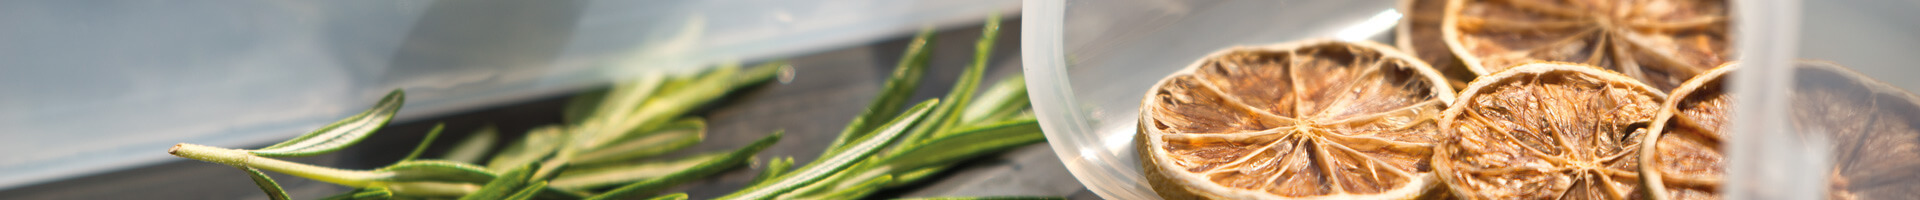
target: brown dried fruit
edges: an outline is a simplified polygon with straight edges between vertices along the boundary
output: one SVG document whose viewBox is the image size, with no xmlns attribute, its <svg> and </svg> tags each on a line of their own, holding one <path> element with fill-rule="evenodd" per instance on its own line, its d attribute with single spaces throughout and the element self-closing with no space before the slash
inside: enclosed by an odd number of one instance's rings
<svg viewBox="0 0 1920 200">
<path fill-rule="evenodd" d="M 1920 199 L 1920 97 L 1831 63 L 1803 61 L 1795 69 L 1795 81 L 1791 96 L 1790 118 L 1795 133 L 1818 134 L 1832 142 L 1835 162 L 1830 175 L 1830 199 Z M 1675 99 L 1666 106 L 1670 114 L 1658 120 L 1653 132 L 1660 133 L 1646 139 L 1654 144 L 1643 149 L 1643 171 L 1648 174 L 1647 184 L 1659 199 L 1716 199 L 1721 196 L 1716 192 L 1726 165 L 1719 146 L 1726 142 L 1729 103 L 1724 81 L 1728 73 L 1739 68 L 1731 65 L 1701 75 L 1675 90 Z"/>
<path fill-rule="evenodd" d="M 1696 74 L 1726 62 L 1732 55 L 1728 46 L 1728 5 L 1724 0 L 1653 0 L 1631 1 L 1593 0 L 1558 1 L 1540 0 L 1454 0 L 1449 3 L 1441 30 L 1446 44 L 1473 71 L 1482 75 L 1498 72 L 1515 65 L 1543 61 L 1583 63 L 1618 72 L 1665 91 Z"/>
<path fill-rule="evenodd" d="M 1450 88 L 1441 77 L 1423 62 L 1385 46 L 1369 42 L 1342 42 L 1319 40 L 1260 47 L 1239 47 L 1216 52 L 1158 82 L 1143 98 L 1136 142 L 1149 181 L 1160 195 L 1169 199 L 1401 199 L 1417 197 L 1434 186 L 1429 163 L 1432 143 L 1441 139 L 1437 134 L 1437 113 L 1454 100 Z"/>
<path fill-rule="evenodd" d="M 1647 179 L 1643 182 L 1653 194 L 1660 194 L 1652 198 L 1703 199 L 1720 199 L 1716 191 L 1725 168 L 1725 155 L 1721 153 L 1726 125 L 1729 120 L 1730 99 L 1725 90 L 1725 76 L 1735 68 L 1730 65 L 1703 73 L 1677 87 L 1671 99 L 1662 105 L 1662 115 L 1655 119 L 1649 132 L 1654 134 L 1642 138 L 1643 145 L 1641 151 L 1641 172 Z"/>
<path fill-rule="evenodd" d="M 1448 79 L 1450 86 L 1456 89 L 1465 88 L 1465 83 L 1478 76 L 1472 71 L 1452 53 L 1442 36 L 1441 27 L 1449 0 L 1403 0 L 1399 6 L 1400 11 L 1407 13 L 1396 28 L 1395 44 L 1398 48 L 1426 62 Z"/>
<path fill-rule="evenodd" d="M 1616 73 L 1584 65 L 1568 63 L 1533 63 L 1477 78 L 1442 115 L 1441 126 L 1448 128 L 1443 132 L 1454 138 L 1435 148 L 1433 165 L 1442 182 L 1457 196 L 1468 199 L 1618 199 L 1627 197 L 1638 185 L 1636 160 L 1639 141 L 1633 138 L 1643 133 L 1646 123 L 1655 117 L 1664 94 L 1635 80 Z"/>
</svg>

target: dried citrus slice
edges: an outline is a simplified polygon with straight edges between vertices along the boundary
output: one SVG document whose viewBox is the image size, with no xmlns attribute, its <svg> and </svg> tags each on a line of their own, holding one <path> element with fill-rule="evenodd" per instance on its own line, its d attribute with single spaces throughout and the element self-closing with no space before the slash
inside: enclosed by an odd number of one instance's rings
<svg viewBox="0 0 1920 200">
<path fill-rule="evenodd" d="M 1438 141 L 1436 115 L 1454 98 L 1444 79 L 1424 63 L 1384 45 L 1368 42 L 1346 42 L 1314 40 L 1260 47 L 1238 47 L 1216 52 L 1158 82 L 1143 98 L 1136 143 L 1150 182 L 1161 196 L 1170 199 L 1396 199 L 1415 198 L 1434 186 L 1428 165 L 1432 143 Z"/>
<path fill-rule="evenodd" d="M 1435 148 L 1433 165 L 1443 185 L 1447 185 L 1453 194 L 1468 199 L 1617 199 L 1627 197 L 1637 186 L 1637 135 L 1645 131 L 1645 125 L 1655 117 L 1666 95 L 1629 77 L 1594 67 L 1570 63 L 1533 63 L 1478 78 L 1459 94 L 1459 99 L 1443 113 L 1440 122 L 1451 139 Z"/>
<path fill-rule="evenodd" d="M 1429 64 L 1447 78 L 1451 86 L 1457 90 L 1465 87 L 1466 82 L 1471 81 L 1476 75 L 1450 51 L 1442 36 L 1441 26 L 1445 15 L 1445 9 L 1449 1 L 1445 0 L 1403 0 L 1399 6 L 1400 10 L 1406 13 L 1401 22 L 1396 28 L 1396 46 L 1407 53 L 1421 59 Z"/>
<path fill-rule="evenodd" d="M 1650 0 L 1630 1 L 1596 0 L 1454 0 L 1449 3 L 1442 26 L 1444 42 L 1472 71 L 1483 75 L 1497 72 L 1519 64 L 1546 61 L 1582 63 L 1612 70 L 1637 79 L 1665 91 L 1696 74 L 1726 62 L 1731 56 L 1728 46 L 1728 6 L 1725 0 Z"/>
<path fill-rule="evenodd" d="M 1727 74 L 1737 67 L 1730 64 L 1701 74 L 1685 82 L 1675 89 L 1670 100 L 1662 105 L 1662 115 L 1653 120 L 1649 136 L 1641 138 L 1643 145 L 1640 154 L 1641 172 L 1646 178 L 1643 182 L 1654 195 L 1652 199 L 1720 199 L 1716 191 L 1725 168 L 1725 156 L 1720 150 L 1726 137 L 1722 135 L 1729 120 L 1730 99 L 1725 88 Z"/>
<path fill-rule="evenodd" d="M 1830 174 L 1830 199 L 1920 199 L 1920 97 L 1831 63 L 1803 61 L 1795 69 L 1795 84 L 1791 94 L 1790 120 L 1796 133 L 1822 135 L 1833 142 L 1835 163 Z M 1728 66 L 1702 74 L 1675 90 L 1674 100 L 1667 105 L 1671 115 L 1661 117 L 1653 128 L 1656 137 L 1648 137 L 1646 142 L 1655 142 L 1643 149 L 1643 173 L 1647 175 L 1646 183 L 1657 199 L 1707 199 L 1720 197 L 1716 190 L 1726 165 L 1720 150 L 1726 139 L 1729 103 L 1724 82 L 1729 71 L 1737 70 L 1737 66 Z"/>
</svg>

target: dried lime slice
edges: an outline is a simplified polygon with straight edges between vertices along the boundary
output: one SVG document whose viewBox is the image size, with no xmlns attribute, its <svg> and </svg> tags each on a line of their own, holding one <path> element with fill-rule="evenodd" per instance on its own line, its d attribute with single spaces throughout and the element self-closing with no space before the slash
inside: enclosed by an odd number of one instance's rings
<svg viewBox="0 0 1920 200">
<path fill-rule="evenodd" d="M 1448 79 L 1450 86 L 1456 89 L 1464 88 L 1466 83 L 1478 76 L 1473 71 L 1451 52 L 1443 37 L 1441 27 L 1445 17 L 1445 10 L 1449 0 L 1402 0 L 1399 9 L 1406 13 L 1400 24 L 1396 27 L 1395 43 L 1398 48 L 1426 62 Z"/>
<path fill-rule="evenodd" d="M 1833 143 L 1835 163 L 1830 173 L 1830 199 L 1920 199 L 1920 97 L 1831 63 L 1802 60 L 1795 69 L 1795 84 L 1791 94 L 1790 111 L 1794 132 L 1828 138 Z M 1665 115 L 1656 120 L 1651 132 L 1656 134 L 1644 139 L 1652 145 L 1643 146 L 1641 162 L 1646 184 L 1655 199 L 1716 199 L 1722 196 L 1716 192 L 1727 164 L 1721 148 L 1727 139 L 1730 102 L 1724 83 L 1731 71 L 1739 70 L 1737 65 L 1730 65 L 1701 74 L 1676 89 L 1672 100 L 1665 105 Z"/>
<path fill-rule="evenodd" d="M 1437 114 L 1452 100 L 1452 91 L 1443 78 L 1424 63 L 1384 45 L 1367 42 L 1345 42 L 1314 40 L 1269 46 L 1230 48 L 1210 55 L 1162 80 L 1148 92 L 1142 102 L 1137 143 L 1149 181 L 1160 195 L 1169 199 L 1399 199 L 1419 197 L 1434 186 L 1427 160 L 1431 158 L 1431 146 L 1438 138 Z"/>
<path fill-rule="evenodd" d="M 1521 64 L 1544 61 L 1581 63 L 1615 71 L 1666 91 L 1694 75 L 1728 61 L 1732 55 L 1727 45 L 1729 40 L 1728 5 L 1725 0 L 1651 0 L 1629 1 L 1594 0 L 1455 0 L 1448 5 L 1442 27 L 1444 42 L 1473 71 L 1482 75 L 1494 73 Z"/>
<path fill-rule="evenodd" d="M 1665 94 L 1625 76 L 1594 67 L 1570 63 L 1534 63 L 1520 66 L 1476 79 L 1442 115 L 1441 125 L 1452 139 L 1435 148 L 1433 165 L 1442 182 L 1457 196 L 1470 199 L 1621 199 L 1637 189 L 1637 136 L 1645 131 L 1645 124 L 1653 119 Z"/>
</svg>

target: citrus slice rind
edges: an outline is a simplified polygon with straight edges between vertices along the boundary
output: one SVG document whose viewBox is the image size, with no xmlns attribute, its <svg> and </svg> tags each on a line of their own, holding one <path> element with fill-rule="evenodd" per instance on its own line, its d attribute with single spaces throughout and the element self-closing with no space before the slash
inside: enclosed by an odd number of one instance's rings
<svg viewBox="0 0 1920 200">
<path fill-rule="evenodd" d="M 1723 0 L 1657 0 L 1635 1 L 1586 0 L 1564 1 L 1525 0 L 1452 0 L 1447 6 L 1441 28 L 1443 40 L 1471 71 L 1482 75 L 1496 73 L 1515 65 L 1544 61 L 1581 63 L 1611 70 L 1642 81 L 1663 91 L 1671 89 L 1692 76 L 1730 60 L 1728 3 Z"/>
<path fill-rule="evenodd" d="M 1155 84 L 1142 101 L 1138 134 L 1135 141 L 1150 183 L 1161 196 L 1170 199 L 1404 199 L 1418 197 L 1434 186 L 1428 163 L 1432 144 L 1440 139 L 1436 114 L 1453 101 L 1451 89 L 1440 75 L 1420 60 L 1377 43 L 1310 40 L 1259 47 L 1237 47 L 1215 52 Z"/>
<path fill-rule="evenodd" d="M 1834 165 L 1829 173 L 1831 188 L 1828 193 L 1832 199 L 1920 199 L 1920 98 L 1909 92 L 1832 63 L 1822 62 L 1803 62 L 1795 71 L 1795 85 L 1790 116 L 1795 132 L 1805 134 L 1823 134 L 1833 145 Z"/>
<path fill-rule="evenodd" d="M 1443 113 L 1440 121 L 1450 139 L 1435 148 L 1433 166 L 1437 175 L 1456 197 L 1468 199 L 1623 199 L 1637 188 L 1637 135 L 1644 131 L 1644 125 L 1654 117 L 1666 95 L 1623 75 L 1590 66 L 1570 63 L 1532 63 L 1478 78 L 1459 94 L 1459 98 Z"/>
<path fill-rule="evenodd" d="M 1812 137 L 1822 137 L 1831 142 L 1833 166 L 1829 173 L 1829 199 L 1907 199 L 1920 198 L 1920 97 L 1832 63 L 1813 61 L 1799 61 L 1794 69 L 1794 86 L 1791 90 L 1789 117 L 1793 132 Z M 1642 153 L 1643 173 L 1648 174 L 1645 180 L 1653 199 L 1713 199 L 1722 197 L 1716 191 L 1726 165 L 1724 161 L 1703 158 L 1718 158 L 1721 149 L 1706 144 L 1717 144 L 1727 137 L 1726 122 L 1732 116 L 1725 113 L 1727 94 L 1722 83 L 1730 72 L 1738 69 L 1737 65 L 1730 64 L 1689 81 L 1675 92 L 1674 100 L 1665 107 L 1673 111 L 1661 120 L 1667 126 L 1654 126 L 1655 136 L 1645 140 L 1655 142 L 1643 149 L 1655 151 Z"/>
<path fill-rule="evenodd" d="M 1466 83 L 1472 80 L 1477 74 L 1471 70 L 1454 55 L 1442 37 L 1441 27 L 1449 0 L 1402 0 L 1397 8 L 1406 14 L 1395 30 L 1395 45 L 1401 50 L 1426 62 L 1448 79 L 1451 87 L 1455 89 L 1463 89 Z"/>
<path fill-rule="evenodd" d="M 1721 151 L 1725 142 L 1725 126 L 1729 120 L 1730 98 L 1725 87 L 1727 75 L 1739 67 L 1729 64 L 1700 74 L 1683 83 L 1674 90 L 1670 99 L 1662 105 L 1662 114 L 1653 121 L 1648 136 L 1642 138 L 1640 161 L 1643 186 L 1647 187 L 1651 199 L 1720 199 L 1717 192 L 1726 164 L 1726 156 Z"/>
</svg>

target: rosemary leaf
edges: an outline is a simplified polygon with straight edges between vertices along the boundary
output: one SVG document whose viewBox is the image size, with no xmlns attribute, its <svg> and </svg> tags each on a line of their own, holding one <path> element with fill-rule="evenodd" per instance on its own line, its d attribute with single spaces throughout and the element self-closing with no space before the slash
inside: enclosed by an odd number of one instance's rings
<svg viewBox="0 0 1920 200">
<path fill-rule="evenodd" d="M 374 187 L 368 188 L 350 194 L 351 199 L 384 199 L 391 198 L 393 193 L 392 191 L 384 187 Z"/>
<path fill-rule="evenodd" d="M 931 106 L 937 104 L 939 100 L 928 100 L 916 105 L 907 111 L 905 115 L 895 118 L 884 127 L 862 140 L 846 147 L 841 152 L 830 157 L 821 158 L 790 174 L 784 175 L 771 182 L 751 186 L 745 189 L 718 199 L 769 199 L 816 182 L 853 165 L 890 144 L 905 132 L 907 128 L 926 114 Z"/>
<path fill-rule="evenodd" d="M 262 149 L 250 150 L 251 154 L 268 157 L 293 157 L 317 155 L 336 151 L 356 143 L 375 132 L 386 124 L 400 108 L 404 100 L 404 92 L 396 89 L 384 97 L 373 107 L 356 115 L 340 120 L 309 133 Z"/>
<path fill-rule="evenodd" d="M 922 29 L 911 41 L 906 48 L 905 54 L 872 102 L 865 111 L 855 117 L 835 140 L 829 145 L 829 149 L 835 149 L 863 136 L 882 125 L 877 123 L 883 120 L 894 118 L 919 84 L 930 57 L 930 42 L 934 35 L 931 27 Z"/>
<path fill-rule="evenodd" d="M 962 115 L 961 124 L 975 124 L 1013 117 L 1030 106 L 1024 79 L 1021 75 L 1016 75 L 1004 78 L 982 93 L 969 105 Z"/>
<path fill-rule="evenodd" d="M 842 170 L 827 178 L 783 194 L 773 199 L 810 199 L 819 198 L 834 192 L 849 189 L 860 184 L 889 175 L 887 170 L 873 170 L 872 159 L 868 159 L 848 169 Z"/>
<path fill-rule="evenodd" d="M 535 198 L 539 194 L 548 186 L 548 181 L 534 181 L 523 188 L 515 192 L 511 195 L 502 200 L 526 200 Z"/>
<path fill-rule="evenodd" d="M 481 163 L 493 145 L 498 140 L 499 134 L 497 128 L 491 125 L 488 125 L 476 131 L 451 148 L 442 159 L 453 161 L 469 163 Z"/>
<path fill-rule="evenodd" d="M 938 118 L 939 122 L 932 133 L 915 135 L 920 137 L 915 140 L 907 140 L 908 144 L 917 145 L 925 142 L 927 138 L 950 132 L 958 127 L 961 116 L 974 95 L 981 81 L 986 66 L 993 51 L 993 47 L 999 31 L 999 15 L 995 13 L 990 15 L 983 29 L 982 35 L 977 42 L 973 61 L 958 81 L 947 98 L 953 101 L 947 114 Z"/>
<path fill-rule="evenodd" d="M 833 192 L 821 196 L 802 199 L 858 199 L 881 189 L 888 183 L 894 179 L 892 175 L 882 175 L 882 176 L 855 184 Z"/>
<path fill-rule="evenodd" d="M 895 187 L 914 183 L 918 181 L 932 176 L 950 167 L 947 165 L 938 165 L 934 166 L 930 166 L 911 170 L 904 170 L 898 173 L 893 181 L 886 185 L 886 187 Z"/>
<path fill-rule="evenodd" d="M 252 167 L 236 166 L 238 168 L 244 171 L 246 171 L 256 185 L 269 196 L 270 199 L 279 200 L 286 200 L 290 199 L 289 197 L 277 182 L 273 180 L 262 172 Z"/>
<path fill-rule="evenodd" d="M 477 200 L 500 199 L 510 195 L 525 184 L 529 177 L 540 166 L 531 164 L 527 164 L 513 169 L 489 181 L 478 190 L 472 193 L 462 196 L 459 200 Z"/>
<path fill-rule="evenodd" d="M 597 88 L 587 90 L 570 97 L 562 109 L 562 121 L 571 125 L 578 125 L 593 117 L 601 107 L 601 103 L 609 94 L 613 88 Z"/>
<path fill-rule="evenodd" d="M 384 186 L 393 192 L 397 196 L 420 197 L 456 197 L 476 192 L 481 186 L 470 183 L 456 183 L 442 182 L 422 181 L 420 182 L 397 182 L 389 183 Z"/>
<path fill-rule="evenodd" d="M 688 199 L 688 195 L 685 193 L 676 193 L 674 194 L 661 195 L 655 197 L 649 198 L 646 200 L 684 200 Z"/>
<path fill-rule="evenodd" d="M 709 160 L 686 170 L 676 172 L 656 178 L 644 180 L 625 185 L 598 195 L 586 198 L 591 200 L 598 199 L 609 199 L 628 198 L 645 193 L 649 193 L 684 182 L 718 173 L 749 160 L 754 155 L 777 142 L 784 135 L 779 130 L 771 134 L 725 156 L 720 159 Z"/>
<path fill-rule="evenodd" d="M 387 189 L 384 187 L 371 187 L 367 188 L 363 188 L 352 190 L 331 196 L 320 198 L 323 200 L 373 200 L 378 199 L 382 200 L 387 199 L 392 199 L 392 191 Z"/>
<path fill-rule="evenodd" d="M 440 123 L 435 125 L 422 140 L 420 144 L 416 145 L 416 148 L 411 151 L 399 161 L 403 162 L 412 160 L 420 156 L 440 134 L 444 127 L 444 123 Z"/>
<path fill-rule="evenodd" d="M 687 119 L 678 120 L 667 126 L 638 137 L 616 142 L 608 146 L 598 149 L 590 150 L 580 154 L 569 161 L 573 164 L 582 165 L 623 161 L 660 155 L 693 146 L 703 140 L 707 127 L 705 121 L 697 117 L 692 117 Z"/>
<path fill-rule="evenodd" d="M 497 172 L 503 172 L 527 163 L 541 162 L 541 158 L 549 156 L 561 146 L 567 133 L 558 126 L 549 126 L 536 127 L 518 142 L 509 145 L 487 163 L 487 168 Z"/>
<path fill-rule="evenodd" d="M 1064 197 L 1029 196 L 1000 196 L 998 197 L 939 197 L 917 198 L 907 198 L 895 199 L 898 200 L 1064 200 Z"/>
<path fill-rule="evenodd" d="M 495 179 L 497 175 L 482 167 L 466 163 L 438 160 L 422 160 L 399 162 L 375 171 L 383 175 L 375 180 L 390 182 L 415 182 L 422 181 L 445 182 L 476 183 L 486 183 Z"/>
<path fill-rule="evenodd" d="M 589 104 L 587 100 L 575 101 L 567 107 L 577 109 L 574 113 L 565 115 L 571 115 L 582 119 L 575 121 L 569 121 L 577 125 L 591 122 L 603 125 L 609 125 L 615 122 L 625 120 L 631 116 L 631 112 L 636 109 L 652 95 L 662 88 L 667 78 L 659 74 L 648 74 L 637 79 L 622 81 L 616 84 L 607 91 L 598 94 L 600 99 Z M 588 95 L 576 98 L 590 99 L 597 95 Z M 581 108 L 586 105 L 595 105 L 590 108 Z"/>
<path fill-rule="evenodd" d="M 766 169 L 760 172 L 749 184 L 750 185 L 759 184 L 776 177 L 783 175 L 788 172 L 794 163 L 792 156 L 773 159 L 770 159 Z"/>
<path fill-rule="evenodd" d="M 714 160 L 723 159 L 730 152 L 718 152 L 696 155 L 672 160 L 611 164 L 603 164 L 603 166 L 590 166 L 571 169 L 562 172 L 552 180 L 552 185 L 561 189 L 583 190 L 628 183 L 635 181 L 662 177 L 675 172 L 684 171 L 697 167 L 702 167 L 698 164 L 708 163 Z"/>
<path fill-rule="evenodd" d="M 902 170 L 897 173 L 933 165 L 942 165 L 960 161 L 985 154 L 1034 143 L 1045 141 L 1045 137 L 1041 133 L 1037 121 L 1031 118 L 1022 119 L 964 128 L 954 133 L 942 135 L 930 140 L 924 145 L 908 149 L 904 153 L 893 155 L 884 159 L 893 170 Z"/>
<path fill-rule="evenodd" d="M 934 114 L 917 126 L 895 149 L 904 148 L 911 148 L 922 143 L 928 138 L 954 128 L 955 125 L 976 91 L 984 73 L 986 65 L 992 52 L 993 43 L 996 39 L 999 25 L 998 14 L 991 14 L 983 30 L 983 34 L 976 44 L 976 49 L 974 60 L 962 73 L 947 95 L 943 98 L 946 102 L 934 110 Z"/>
<path fill-rule="evenodd" d="M 624 119 L 611 119 L 600 128 L 588 129 L 591 133 L 584 134 L 576 148 L 587 149 L 599 148 L 611 142 L 633 137 L 645 132 L 632 130 L 650 130 L 662 126 L 667 122 L 691 110 L 721 97 L 731 91 L 771 80 L 782 68 L 786 67 L 785 62 L 771 62 L 743 70 L 736 66 L 721 66 L 703 74 L 682 86 L 673 86 L 663 87 L 657 94 L 650 97 L 640 106 Z"/>
</svg>

